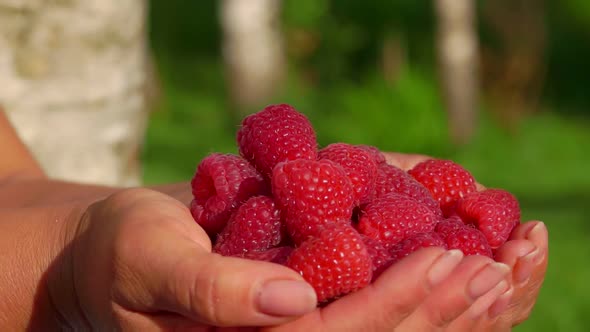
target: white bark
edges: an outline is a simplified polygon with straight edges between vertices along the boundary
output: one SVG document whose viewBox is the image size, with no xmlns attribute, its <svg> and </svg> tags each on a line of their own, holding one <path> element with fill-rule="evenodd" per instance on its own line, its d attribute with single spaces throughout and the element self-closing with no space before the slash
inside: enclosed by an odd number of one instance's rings
<svg viewBox="0 0 590 332">
<path fill-rule="evenodd" d="M 139 183 L 138 150 L 142 140 L 147 116 L 145 111 L 146 59 L 145 21 L 146 1 L 140 0 L 0 0 L 0 100 L 17 130 L 51 177 L 91 183 L 134 185 Z"/>
<path fill-rule="evenodd" d="M 223 0 L 221 10 L 221 19 L 224 35 L 223 50 L 232 101 L 240 108 L 246 108 L 267 103 L 277 90 L 284 73 L 284 58 L 282 38 L 279 25 L 280 0 Z"/>
<path fill-rule="evenodd" d="M 475 23 L 476 17 L 474 0 L 435 0 L 438 23 L 438 42 L 439 64 L 443 92 L 447 110 L 449 115 L 449 125 L 451 137 L 455 143 L 466 143 L 472 135 L 475 127 L 479 84 L 478 79 L 478 64 L 479 60 L 476 24 Z"/>
</svg>

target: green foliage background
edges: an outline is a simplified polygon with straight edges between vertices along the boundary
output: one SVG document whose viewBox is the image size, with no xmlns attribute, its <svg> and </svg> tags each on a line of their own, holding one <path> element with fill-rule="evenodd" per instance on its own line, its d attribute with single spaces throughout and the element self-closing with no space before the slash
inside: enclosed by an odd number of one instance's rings
<svg viewBox="0 0 590 332">
<path fill-rule="evenodd" d="M 288 81 L 284 90 L 268 103 L 287 102 L 308 115 L 315 127 L 321 146 L 337 141 L 375 145 L 384 150 L 423 153 L 456 160 L 470 170 L 479 181 L 489 186 L 508 189 L 517 195 L 522 205 L 524 220 L 544 220 L 550 229 L 550 263 L 546 281 L 530 320 L 518 327 L 515 331 L 586 331 L 590 325 L 590 266 L 587 262 L 590 255 L 590 118 L 590 65 L 590 5 L 586 0 L 546 1 L 548 42 L 546 81 L 539 112 L 526 118 L 516 133 L 508 132 L 486 111 L 489 100 L 482 98 L 478 131 L 473 141 L 462 148 L 449 144 L 446 115 L 439 95 L 434 52 L 434 15 L 429 1 L 284 0 L 283 22 L 285 33 L 298 29 L 312 32 L 319 39 L 319 45 L 312 55 L 301 58 L 290 53 Z M 234 137 L 238 122 L 230 117 L 220 48 L 221 34 L 218 22 L 218 2 L 211 0 L 191 1 L 152 1 L 150 15 L 150 36 L 163 90 L 163 97 L 151 119 L 143 156 L 147 184 L 189 180 L 199 160 L 212 151 L 237 152 Z M 384 80 L 377 63 L 382 41 L 386 36 L 403 36 L 408 61 L 394 84 Z M 304 72 L 313 72 L 314 82 L 305 79 Z"/>
</svg>

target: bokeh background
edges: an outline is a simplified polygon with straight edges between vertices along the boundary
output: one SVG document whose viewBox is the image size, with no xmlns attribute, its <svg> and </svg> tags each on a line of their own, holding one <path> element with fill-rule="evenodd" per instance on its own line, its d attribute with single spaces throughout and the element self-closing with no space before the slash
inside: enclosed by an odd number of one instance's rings
<svg viewBox="0 0 590 332">
<path fill-rule="evenodd" d="M 524 220 L 543 220 L 550 231 L 550 261 L 546 281 L 531 317 L 515 331 L 588 331 L 590 326 L 590 47 L 590 0 L 436 0 L 426 1 L 404 0 L 62 0 L 58 1 L 0 0 L 0 103 L 50 177 L 114 185 L 152 184 L 190 180 L 200 159 L 213 151 L 236 153 L 235 134 L 242 117 L 272 103 L 289 103 L 310 117 L 322 146 L 336 141 L 377 146 L 383 150 L 427 154 L 460 162 L 484 185 L 508 189 L 520 199 Z"/>
<path fill-rule="evenodd" d="M 473 34 L 477 40 L 479 79 L 473 119 L 458 140 L 453 136 L 445 90 L 444 65 L 439 48 L 444 31 L 441 14 L 432 1 L 284 0 L 271 21 L 261 24 L 275 30 L 282 42 L 283 61 L 243 59 L 253 67 L 248 75 L 274 80 L 269 93 L 265 83 L 240 77 L 224 50 L 231 46 L 231 29 L 223 19 L 223 2 L 209 0 L 193 1 L 152 1 L 150 13 L 150 40 L 158 71 L 162 98 L 151 117 L 143 156 L 145 180 L 149 183 L 186 180 L 191 177 L 199 160 L 212 151 L 236 152 L 235 131 L 241 116 L 271 103 L 290 103 L 311 118 L 322 146 L 337 141 L 375 145 L 384 150 L 422 153 L 455 160 L 470 170 L 479 181 L 489 186 L 505 188 L 516 194 L 522 205 L 524 220 L 544 220 L 550 231 L 550 264 L 545 284 L 531 318 L 515 331 L 587 331 L 590 321 L 590 192 L 590 2 L 583 0 L 546 1 L 504 0 L 474 2 Z M 250 36 L 250 52 L 267 57 L 274 52 L 254 49 L 265 45 Z M 470 90 L 468 75 L 458 88 Z M 263 95 L 258 100 L 242 94 Z M 250 19 L 265 17 L 249 14 Z"/>
</svg>

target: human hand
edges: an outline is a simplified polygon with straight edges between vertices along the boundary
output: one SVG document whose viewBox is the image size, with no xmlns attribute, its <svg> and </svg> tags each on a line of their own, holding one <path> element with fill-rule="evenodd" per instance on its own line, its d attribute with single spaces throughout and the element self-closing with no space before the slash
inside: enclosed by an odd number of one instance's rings
<svg viewBox="0 0 590 332">
<path fill-rule="evenodd" d="M 509 268 L 503 264 L 496 263 L 487 257 L 479 256 L 464 257 L 459 250 L 446 251 L 437 247 L 429 247 L 415 252 L 389 268 L 373 283 L 358 291 L 348 295 L 310 313 L 297 320 L 275 327 L 265 328 L 261 330 L 275 332 L 284 331 L 427 331 L 444 329 L 451 322 L 468 312 L 477 313 L 486 309 L 480 302 L 492 301 L 501 295 L 508 286 L 505 280 L 509 272 Z"/>
<path fill-rule="evenodd" d="M 450 281 L 442 286 L 433 288 L 430 295 L 416 291 L 416 287 L 411 291 L 391 288 L 390 284 L 401 285 L 422 280 L 427 267 L 416 262 L 404 264 L 422 266 L 403 269 L 392 267 L 394 271 L 380 277 L 379 281 L 357 294 L 353 294 L 315 311 L 293 322 L 268 330 L 332 330 L 341 330 L 347 327 L 367 330 L 370 325 L 375 330 L 389 330 L 393 329 L 410 331 L 446 327 L 451 331 L 492 330 L 506 330 L 527 318 L 535 302 L 545 274 L 547 245 L 546 230 L 527 233 L 535 223 L 526 223 L 515 229 L 509 242 L 498 250 L 496 259 L 512 268 L 504 283 L 495 284 L 489 291 L 476 299 L 465 296 L 465 291 L 462 287 L 467 283 L 468 275 L 452 276 L 463 280 L 463 284 L 449 285 Z M 388 162 L 406 170 L 431 156 L 385 153 Z M 490 259 L 479 257 L 466 257 L 457 270 L 468 271 L 475 266 L 481 267 L 493 263 Z M 539 248 L 540 263 L 535 258 L 536 265 L 530 263 L 531 257 L 525 257 L 535 248 Z M 392 294 L 398 295 L 404 293 L 405 299 L 391 305 Z M 177 194 L 186 199 L 186 194 L 181 187 Z M 372 292 L 370 305 L 364 302 L 369 298 L 367 292 Z M 531 280 L 520 281 L 528 275 L 532 275 Z M 356 315 L 353 313 L 360 307 L 365 308 Z M 478 183 L 478 190 L 484 190 L 484 186 Z M 453 305 L 449 305 L 449 298 L 454 298 Z M 400 306 L 407 308 L 399 311 Z"/>
<path fill-rule="evenodd" d="M 147 189 L 133 189 L 119 192 L 90 206 L 66 236 L 73 239 L 52 271 L 48 286 L 56 308 L 62 317 L 65 326 L 75 329 L 109 330 L 113 329 L 151 331 L 178 329 L 209 330 L 211 326 L 262 326 L 283 324 L 316 308 L 316 298 L 313 289 L 295 272 L 281 265 L 222 256 L 211 253 L 211 244 L 207 235 L 193 220 L 187 208 L 175 199 Z"/>
<path fill-rule="evenodd" d="M 531 221 L 519 225 L 513 231 L 508 241 L 495 252 L 495 259 L 509 266 L 512 272 L 508 279 L 510 286 L 506 292 L 490 306 L 487 314 L 476 320 L 467 313 L 448 326 L 450 331 L 505 331 L 527 319 L 533 308 L 544 280 L 548 262 L 548 234 L 546 226 L 540 221 Z M 432 158 L 424 155 L 391 153 L 385 153 L 387 162 L 408 171 L 417 163 Z M 478 190 L 485 190 L 484 186 L 477 183 Z"/>
</svg>

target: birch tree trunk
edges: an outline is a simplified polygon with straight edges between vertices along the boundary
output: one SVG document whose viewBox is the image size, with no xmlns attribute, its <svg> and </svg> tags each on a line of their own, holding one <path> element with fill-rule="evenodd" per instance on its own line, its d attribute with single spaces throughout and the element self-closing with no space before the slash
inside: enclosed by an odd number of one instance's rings
<svg viewBox="0 0 590 332">
<path fill-rule="evenodd" d="M 438 50 L 439 66 L 442 88 L 449 118 L 449 125 L 451 137 L 454 143 L 459 144 L 465 143 L 472 137 L 476 124 L 478 92 L 479 86 L 478 73 L 478 65 L 479 59 L 477 38 L 475 0 L 435 0 L 438 23 Z"/>
<path fill-rule="evenodd" d="M 238 111 L 243 112 L 253 107 L 258 107 L 268 103 L 270 98 L 276 93 L 284 75 L 285 63 L 283 45 L 279 24 L 281 0 L 222 0 L 221 5 L 221 20 L 224 36 L 223 51 L 231 99 Z M 240 117 L 244 114 L 236 114 Z"/>
<path fill-rule="evenodd" d="M 140 181 L 139 152 L 147 119 L 145 94 L 146 78 L 146 2 L 142 0 L 0 0 L 0 100 L 17 130 L 51 177 L 90 183 L 137 185 Z"/>
<path fill-rule="evenodd" d="M 534 0 L 495 0 L 485 2 L 482 6 L 482 22 L 499 46 L 489 45 L 482 46 L 482 70 L 485 74 L 482 83 L 490 100 L 491 112 L 508 131 L 514 133 L 519 129 L 522 120 L 527 116 L 539 110 L 539 104 L 543 90 L 547 68 L 547 32 L 545 19 L 546 13 L 545 2 Z"/>
</svg>

